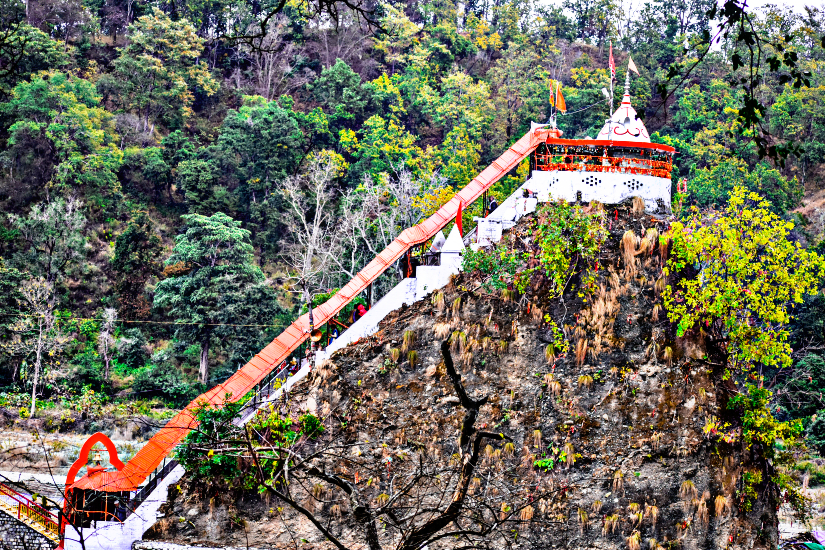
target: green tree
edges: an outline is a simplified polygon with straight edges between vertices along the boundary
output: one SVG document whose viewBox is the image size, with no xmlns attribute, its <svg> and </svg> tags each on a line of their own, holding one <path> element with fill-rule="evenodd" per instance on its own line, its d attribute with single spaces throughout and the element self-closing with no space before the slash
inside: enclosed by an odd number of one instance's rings
<svg viewBox="0 0 825 550">
<path fill-rule="evenodd" d="M 204 41 L 197 35 L 194 27 L 185 20 L 174 21 L 156 7 L 152 14 L 141 17 L 129 28 L 130 38 L 129 45 L 121 49 L 119 57 L 114 61 L 114 70 L 111 76 L 101 79 L 101 88 L 109 93 L 112 100 L 121 104 L 123 108 L 139 113 L 143 120 L 143 132 L 150 131 L 150 121 L 160 119 L 170 126 L 180 126 L 190 114 L 195 90 L 210 96 L 217 92 L 218 84 L 210 74 L 205 64 L 198 63 L 203 50 Z"/>
<path fill-rule="evenodd" d="M 72 264 L 81 260 L 86 248 L 86 241 L 83 235 L 86 220 L 81 211 L 82 203 L 74 199 L 66 200 L 59 198 L 47 203 L 34 205 L 26 217 L 13 214 L 8 215 L 12 226 L 18 230 L 25 244 L 13 257 L 14 264 L 38 277 L 43 277 L 50 286 L 62 281 L 71 270 L 78 267 Z"/>
<path fill-rule="evenodd" d="M 330 129 L 336 134 L 343 128 L 356 128 L 363 122 L 365 113 L 370 99 L 366 89 L 362 85 L 360 76 L 356 73 L 341 59 L 337 59 L 335 65 L 322 71 L 319 77 L 308 86 L 311 96 L 322 105 L 329 118 Z"/>
<path fill-rule="evenodd" d="M 722 161 L 715 166 L 694 171 L 690 180 L 689 190 L 700 206 L 712 206 L 726 203 L 733 189 L 740 186 L 759 194 L 770 203 L 772 211 L 782 214 L 796 207 L 802 198 L 803 189 L 796 178 L 787 179 L 777 170 L 771 167 L 763 160 L 750 171 L 744 161 L 738 158 L 730 158 Z"/>
<path fill-rule="evenodd" d="M 19 311 L 19 301 L 23 299 L 19 289 L 27 274 L 7 266 L 0 258 L 0 346 L 7 344 L 12 339 L 14 332 L 10 329 Z M 13 384 L 17 375 L 18 369 L 11 367 L 0 378 L 0 385 Z M 2 365 L 6 367 L 11 365 Z"/>
<path fill-rule="evenodd" d="M 805 295 L 816 292 L 825 273 L 825 261 L 818 255 L 789 240 L 788 235 L 793 226 L 770 211 L 770 204 L 755 193 L 738 186 L 733 192 L 724 214 L 709 221 L 696 214 L 685 223 L 677 222 L 672 225 L 672 254 L 664 270 L 665 276 L 685 274 L 688 269 L 699 269 L 694 277 L 681 277 L 676 284 L 667 286 L 663 296 L 669 319 L 677 324 L 677 334 L 682 337 L 687 331 L 701 329 L 710 335 L 713 349 L 718 355 L 711 360 L 723 361 L 723 367 L 741 371 L 753 368 L 787 366 L 791 363 L 788 326 L 792 307 L 802 302 Z"/>
<path fill-rule="evenodd" d="M 11 35 L 7 37 L 10 41 L 14 41 L 20 49 L 21 56 L 16 63 L 8 64 L 11 60 L 3 56 L 3 66 L 5 70 L 0 73 L 0 93 L 8 95 L 19 82 L 42 71 L 57 70 L 65 70 L 71 65 L 73 48 L 69 50 L 40 30 L 27 24 L 20 24 Z"/>
<path fill-rule="evenodd" d="M 145 295 L 146 284 L 151 277 L 159 276 L 161 272 L 159 258 L 163 248 L 160 240 L 147 213 L 139 212 L 122 233 L 116 237 L 114 255 L 110 263 L 115 275 L 114 289 L 117 295 L 119 306 L 118 310 L 121 317 L 128 320 L 145 318 L 150 314 L 151 306 Z"/>
<path fill-rule="evenodd" d="M 158 283 L 155 290 L 154 307 L 167 311 L 169 317 L 180 323 L 175 332 L 177 339 L 200 345 L 199 382 L 210 383 L 209 351 L 214 339 L 225 341 L 244 337 L 249 333 L 260 335 L 265 331 L 260 327 L 242 325 L 267 325 L 278 310 L 273 293 L 266 283 L 263 274 L 255 263 L 249 231 L 241 227 L 239 222 L 220 212 L 208 217 L 192 213 L 181 217 L 186 222 L 182 234 L 177 237 L 174 251 L 165 264 L 176 267 L 175 273 Z"/>
<path fill-rule="evenodd" d="M 92 84 L 85 80 L 57 72 L 37 74 L 30 82 L 22 82 L 16 86 L 9 101 L 2 105 L 2 112 L 14 121 L 8 129 L 9 136 L 8 149 L 4 154 L 12 164 L 11 179 L 19 178 L 27 188 L 46 187 L 47 182 L 56 187 L 68 190 L 81 189 L 88 194 L 118 195 L 119 185 L 117 174 L 122 162 L 122 154 L 116 143 L 112 116 L 100 104 L 100 99 Z"/>
</svg>

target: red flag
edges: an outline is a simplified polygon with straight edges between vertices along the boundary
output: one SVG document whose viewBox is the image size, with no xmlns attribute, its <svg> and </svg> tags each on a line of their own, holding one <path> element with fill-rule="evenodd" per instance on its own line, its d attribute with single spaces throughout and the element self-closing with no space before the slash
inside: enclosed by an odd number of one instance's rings
<svg viewBox="0 0 825 550">
<path fill-rule="evenodd" d="M 610 44 L 609 63 L 609 65 L 611 73 L 611 79 L 615 81 L 616 75 L 616 69 L 612 48 L 612 41 Z"/>
<path fill-rule="evenodd" d="M 462 216 L 462 208 L 463 204 L 464 203 L 460 202 L 458 208 L 455 222 L 458 228 L 460 234 L 463 238 Z"/>
</svg>

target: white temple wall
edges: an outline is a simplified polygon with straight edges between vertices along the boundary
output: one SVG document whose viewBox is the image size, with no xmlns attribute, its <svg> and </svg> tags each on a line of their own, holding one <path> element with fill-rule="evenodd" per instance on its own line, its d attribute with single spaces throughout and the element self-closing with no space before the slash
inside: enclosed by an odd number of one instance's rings
<svg viewBox="0 0 825 550">
<path fill-rule="evenodd" d="M 666 211 L 670 213 L 671 203 L 671 181 L 665 178 L 643 175 L 606 172 L 567 171 L 533 171 L 530 180 L 524 186 L 537 194 L 540 201 L 564 199 L 570 202 L 576 201 L 578 192 L 581 192 L 581 201 L 588 202 L 595 200 L 607 204 L 616 204 L 628 198 L 639 196 L 645 201 L 645 211 L 654 212 L 659 210 L 659 200 L 663 203 Z"/>
</svg>

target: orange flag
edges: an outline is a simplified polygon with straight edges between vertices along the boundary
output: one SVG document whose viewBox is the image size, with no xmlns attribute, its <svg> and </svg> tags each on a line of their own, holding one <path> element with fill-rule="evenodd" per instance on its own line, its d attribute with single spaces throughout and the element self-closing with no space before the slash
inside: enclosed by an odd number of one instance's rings
<svg viewBox="0 0 825 550">
<path fill-rule="evenodd" d="M 460 202 L 458 208 L 455 222 L 458 228 L 460 234 L 463 238 L 462 216 L 462 208 L 463 204 L 464 203 Z"/>
<path fill-rule="evenodd" d="M 562 112 L 566 112 L 566 103 L 562 93 L 561 87 L 561 83 L 557 81 L 556 99 L 555 103 L 557 110 Z"/>
<path fill-rule="evenodd" d="M 550 105 L 555 107 L 559 111 L 566 112 L 566 103 L 561 90 L 561 85 L 560 81 L 555 81 L 551 81 L 551 86 Z"/>
</svg>

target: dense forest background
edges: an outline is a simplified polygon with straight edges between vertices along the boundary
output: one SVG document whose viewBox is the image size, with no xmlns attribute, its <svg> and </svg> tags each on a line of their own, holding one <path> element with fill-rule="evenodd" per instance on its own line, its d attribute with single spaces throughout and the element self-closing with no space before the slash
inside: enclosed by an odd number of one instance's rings
<svg viewBox="0 0 825 550">
<path fill-rule="evenodd" d="M 608 54 L 611 41 L 620 72 L 613 100 L 619 102 L 629 55 L 641 72 L 630 79 L 634 104 L 655 140 L 678 148 L 674 184 L 685 178 L 689 188 L 681 208 L 721 206 L 738 183 L 767 197 L 776 212 L 796 222 L 795 240 L 817 247 L 825 224 L 825 74 L 821 38 L 825 30 L 825 11 L 810 7 L 801 15 L 776 6 L 749 13 L 761 41 L 760 64 L 779 50 L 811 75 L 797 88 L 777 71 L 765 71 L 752 93 L 764 107 L 756 126 L 740 116 L 749 99 L 741 80 L 751 68 L 739 62 L 743 44 L 728 36 L 708 50 L 705 33 L 714 31 L 710 0 L 664 0 L 623 5 L 615 0 L 576 0 L 565 5 L 517 0 L 407 2 L 364 13 L 341 6 L 334 12 L 291 0 L 279 12 L 265 2 L 218 0 L 62 0 L 55 2 L 2 0 L 0 7 L 0 341 L 0 399 L 29 416 L 48 406 L 100 406 L 108 401 L 179 406 L 232 373 L 294 318 L 309 299 L 317 302 L 345 282 L 401 230 L 434 211 L 535 123 L 548 121 L 553 82 L 561 82 L 569 111 L 557 118 L 565 137 L 595 136 L 610 111 L 601 89 L 609 85 Z M 823 405 L 806 397 L 825 386 L 823 299 L 802 304 L 792 338 L 799 368 L 778 378 L 786 414 L 809 418 L 811 441 L 825 445 L 825 424 L 812 421 Z M 762 155 L 757 136 L 802 147 L 789 156 Z M 501 199 L 528 175 L 526 164 L 492 190 Z M 674 80 L 671 66 L 691 67 Z M 397 274 L 387 273 L 384 288 L 393 285 Z M 479 208 L 465 212 L 468 225 Z"/>
</svg>

